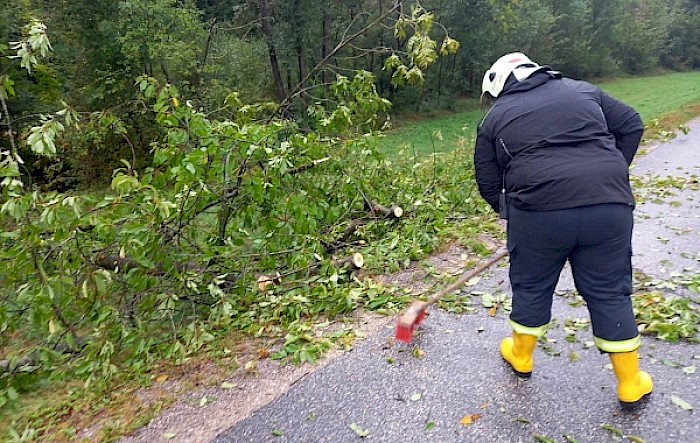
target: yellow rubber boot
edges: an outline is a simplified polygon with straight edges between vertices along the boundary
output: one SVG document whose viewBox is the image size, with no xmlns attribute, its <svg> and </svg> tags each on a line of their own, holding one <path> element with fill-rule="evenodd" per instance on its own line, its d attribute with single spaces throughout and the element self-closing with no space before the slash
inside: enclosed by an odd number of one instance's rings
<svg viewBox="0 0 700 443">
<path fill-rule="evenodd" d="M 538 337 L 536 336 L 523 334 L 513 331 L 513 337 L 508 337 L 503 339 L 500 346 L 500 351 L 502 356 L 511 366 L 513 370 L 519 377 L 528 378 L 531 376 L 533 367 L 533 353 L 537 343 Z"/>
<path fill-rule="evenodd" d="M 608 353 L 613 366 L 614 372 L 618 381 L 618 397 L 623 406 L 635 406 L 643 397 L 652 392 L 653 384 L 651 377 L 648 373 L 639 370 L 638 354 L 637 350 L 630 352 Z"/>
</svg>

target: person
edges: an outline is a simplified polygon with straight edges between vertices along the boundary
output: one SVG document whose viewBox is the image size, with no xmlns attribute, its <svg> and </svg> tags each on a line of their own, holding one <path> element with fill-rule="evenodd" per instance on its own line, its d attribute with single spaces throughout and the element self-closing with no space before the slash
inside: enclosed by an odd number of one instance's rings
<svg viewBox="0 0 700 443">
<path fill-rule="evenodd" d="M 589 83 L 568 78 L 548 66 L 535 63 L 522 53 L 514 52 L 499 58 L 483 76 L 482 99 L 491 99 L 493 104 L 478 127 L 474 158 L 476 177 L 480 194 L 507 222 L 507 244 L 510 262 L 509 274 L 513 295 L 513 305 L 509 320 L 513 336 L 502 340 L 499 353 L 518 375 L 527 379 L 532 373 L 534 348 L 550 322 L 553 293 L 565 263 L 569 260 L 576 288 L 587 303 L 595 343 L 601 352 L 608 353 L 618 382 L 617 394 L 622 406 L 634 407 L 653 390 L 653 383 L 648 373 L 639 370 L 638 349 L 641 343 L 630 298 L 632 291 L 631 243 L 635 202 L 629 180 L 629 167 L 638 148 L 643 131 L 643 123 L 636 110 Z"/>
</svg>

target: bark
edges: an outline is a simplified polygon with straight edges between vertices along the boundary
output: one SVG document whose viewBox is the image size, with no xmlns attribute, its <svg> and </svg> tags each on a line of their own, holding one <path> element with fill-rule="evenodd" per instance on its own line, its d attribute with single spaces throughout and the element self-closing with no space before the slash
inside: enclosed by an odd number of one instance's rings
<svg viewBox="0 0 700 443">
<path fill-rule="evenodd" d="M 352 34 L 348 36 L 344 35 L 339 43 L 318 63 L 312 68 L 303 80 L 307 82 L 311 76 L 317 73 L 320 69 L 324 68 L 325 64 L 340 51 L 366 32 L 379 24 L 398 9 L 403 7 L 404 0 L 395 0 L 394 7 L 376 18 L 373 22 Z M 286 113 L 290 106 L 293 99 L 301 93 L 301 88 L 298 86 L 291 91 L 282 103 L 276 115 L 282 113 Z M 274 115 L 270 117 L 269 122 L 273 119 Z"/>
<path fill-rule="evenodd" d="M 365 220 L 361 219 L 353 219 L 344 230 L 340 237 L 331 243 L 327 243 L 325 244 L 327 252 L 333 252 L 348 245 L 347 242 L 360 226 L 362 226 L 365 224 Z"/>
<path fill-rule="evenodd" d="M 222 247 L 225 243 L 226 233 L 226 228 L 231 214 L 230 197 L 233 192 L 228 170 L 229 171 L 230 152 L 226 154 L 224 162 L 224 179 L 221 205 L 218 213 L 217 240 L 217 244 Z"/>
<path fill-rule="evenodd" d="M 323 157 L 325 158 L 318 159 L 306 164 L 304 164 L 288 170 L 287 173 L 291 175 L 294 175 L 301 172 L 309 169 L 327 161 L 331 158 L 329 157 Z"/>
<path fill-rule="evenodd" d="M 384 206 L 378 203 L 370 201 L 366 201 L 366 205 L 371 212 L 382 216 L 386 218 L 394 218 L 398 219 L 402 216 L 404 212 L 402 208 L 394 203 L 389 207 Z"/>
<path fill-rule="evenodd" d="M 322 48 L 321 59 L 326 60 L 330 52 L 330 14 L 328 1 L 324 1 L 324 7 L 322 23 L 322 29 L 323 33 L 322 42 Z M 322 74 L 322 80 L 327 93 L 328 86 L 330 82 L 330 77 L 328 69 L 323 69 Z"/>
<path fill-rule="evenodd" d="M 148 269 L 148 273 L 154 275 L 166 275 L 168 272 L 164 267 L 162 263 L 156 263 L 152 268 L 148 268 L 129 256 L 122 257 L 117 254 L 112 254 L 103 252 L 98 254 L 93 263 L 98 267 L 112 271 L 118 270 L 124 272 L 130 269 Z M 201 271 L 202 267 L 194 262 L 187 262 L 185 263 L 177 262 L 173 265 L 178 272 L 191 271 Z"/>
<path fill-rule="evenodd" d="M 352 271 L 356 271 L 362 269 L 364 265 L 364 258 L 362 254 L 358 252 L 354 252 L 351 256 L 341 259 L 336 260 L 333 262 L 334 266 L 341 268 L 347 267 Z"/>
<path fill-rule="evenodd" d="M 36 366 L 41 364 L 41 356 L 39 351 L 34 351 L 20 357 L 19 359 L 13 361 L 12 359 L 8 358 L 0 360 L 0 375 L 7 373 L 11 374 L 28 367 L 29 366 Z M 64 344 L 55 345 L 52 349 L 55 352 L 66 354 L 75 354 L 80 352 L 85 345 L 85 340 L 81 338 L 77 338 L 76 341 L 77 349 L 74 349 Z"/>
<path fill-rule="evenodd" d="M 344 242 L 348 240 L 356 231 L 360 226 L 364 225 L 365 221 L 358 219 L 353 219 L 349 224 L 344 231 L 342 235 L 338 240 L 338 242 Z"/>
<path fill-rule="evenodd" d="M 354 252 L 352 255 L 332 260 L 331 263 L 334 267 L 339 268 L 348 268 L 352 272 L 357 271 L 363 268 L 364 264 L 364 258 L 362 254 L 358 252 Z M 308 270 L 309 273 L 313 273 L 318 271 L 322 266 L 323 262 L 318 262 L 311 265 Z"/>
<path fill-rule="evenodd" d="M 18 157 L 15 136 L 12 124 L 12 120 L 9 111 L 6 101 L 2 95 L 0 95 L 0 104 L 2 107 L 2 112 L 0 112 L 0 115 L 4 114 L 5 119 L 6 133 L 8 137 L 10 144 L 11 149 L 11 153 L 13 157 Z M 29 189 L 33 186 L 33 180 L 31 174 L 29 170 L 24 163 L 19 163 L 19 167 L 23 169 L 27 177 Z"/>
<path fill-rule="evenodd" d="M 295 38 L 297 57 L 298 71 L 300 82 L 299 84 L 302 91 L 306 89 L 307 68 L 306 68 L 304 44 L 303 34 L 302 30 L 304 26 L 301 17 L 302 9 L 301 0 L 294 0 L 295 9 L 294 14 L 294 19 L 296 27 Z"/>
<path fill-rule="evenodd" d="M 270 60 L 271 70 L 272 70 L 276 96 L 280 102 L 284 101 L 286 97 L 286 92 L 284 87 L 280 68 L 273 36 L 271 23 L 273 19 L 273 13 L 269 5 L 268 0 L 259 0 L 258 4 L 262 27 L 262 32 L 264 34 Z"/>
<path fill-rule="evenodd" d="M 444 60 L 442 57 L 439 62 L 439 68 L 437 84 L 437 95 L 438 99 L 442 97 L 442 92 L 443 68 Z"/>
<path fill-rule="evenodd" d="M 215 27 L 218 19 L 214 17 L 211 22 L 208 33 L 207 38 L 204 49 L 202 58 L 198 64 L 197 68 L 193 76 L 192 83 L 194 85 L 200 85 L 202 81 L 203 75 L 204 70 L 206 66 L 211 48 L 212 38 L 215 31 Z"/>
<path fill-rule="evenodd" d="M 259 275 L 257 279 L 258 285 L 258 289 L 261 291 L 265 291 L 269 286 L 274 285 L 278 285 L 282 283 L 281 274 L 277 271 L 274 276 L 264 275 Z"/>
</svg>

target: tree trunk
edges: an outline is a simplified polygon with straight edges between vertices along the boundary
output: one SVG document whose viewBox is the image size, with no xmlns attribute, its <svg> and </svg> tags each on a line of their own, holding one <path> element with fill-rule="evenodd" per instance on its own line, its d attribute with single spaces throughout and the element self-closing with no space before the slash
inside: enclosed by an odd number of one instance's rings
<svg viewBox="0 0 700 443">
<path fill-rule="evenodd" d="M 301 0 L 294 0 L 295 9 L 294 14 L 295 28 L 296 26 L 295 38 L 298 65 L 299 83 L 299 87 L 303 92 L 306 88 L 306 80 L 307 72 L 305 60 L 305 55 L 302 29 L 304 28 L 301 17 L 302 9 Z"/>
<path fill-rule="evenodd" d="M 273 18 L 273 13 L 270 8 L 267 0 L 259 0 L 259 10 L 262 26 L 262 30 L 267 44 L 273 78 L 275 86 L 275 92 L 279 101 L 283 101 L 286 97 L 286 92 L 284 87 L 278 60 L 272 32 L 271 21 Z"/>
<path fill-rule="evenodd" d="M 321 59 L 325 61 L 330 52 L 330 14 L 328 1 L 324 1 L 324 7 L 322 25 L 323 36 L 322 39 L 322 50 Z M 328 90 L 328 86 L 330 82 L 330 77 L 328 69 L 322 66 L 322 79 L 327 96 Z"/>
<path fill-rule="evenodd" d="M 443 74 L 443 70 L 444 58 L 441 58 L 439 62 L 439 68 L 437 84 L 437 96 L 439 100 L 442 96 L 442 92 Z"/>
<path fill-rule="evenodd" d="M 396 11 L 397 16 L 397 20 L 400 20 L 404 15 L 404 4 L 403 0 L 394 0 L 394 7 Z M 400 51 L 403 50 L 403 45 L 406 42 L 397 36 L 396 37 L 396 50 Z"/>
</svg>

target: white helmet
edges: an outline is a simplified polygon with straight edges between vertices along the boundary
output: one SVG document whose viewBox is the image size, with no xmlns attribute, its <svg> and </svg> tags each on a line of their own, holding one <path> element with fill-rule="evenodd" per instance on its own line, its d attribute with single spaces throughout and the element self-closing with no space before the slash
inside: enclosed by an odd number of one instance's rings
<svg viewBox="0 0 700 443">
<path fill-rule="evenodd" d="M 495 98 L 501 93 L 510 74 L 513 73 L 517 80 L 521 81 L 529 76 L 541 67 L 532 61 L 525 55 L 519 52 L 513 52 L 500 57 L 485 73 L 482 84 L 482 97 L 487 92 Z"/>
</svg>

